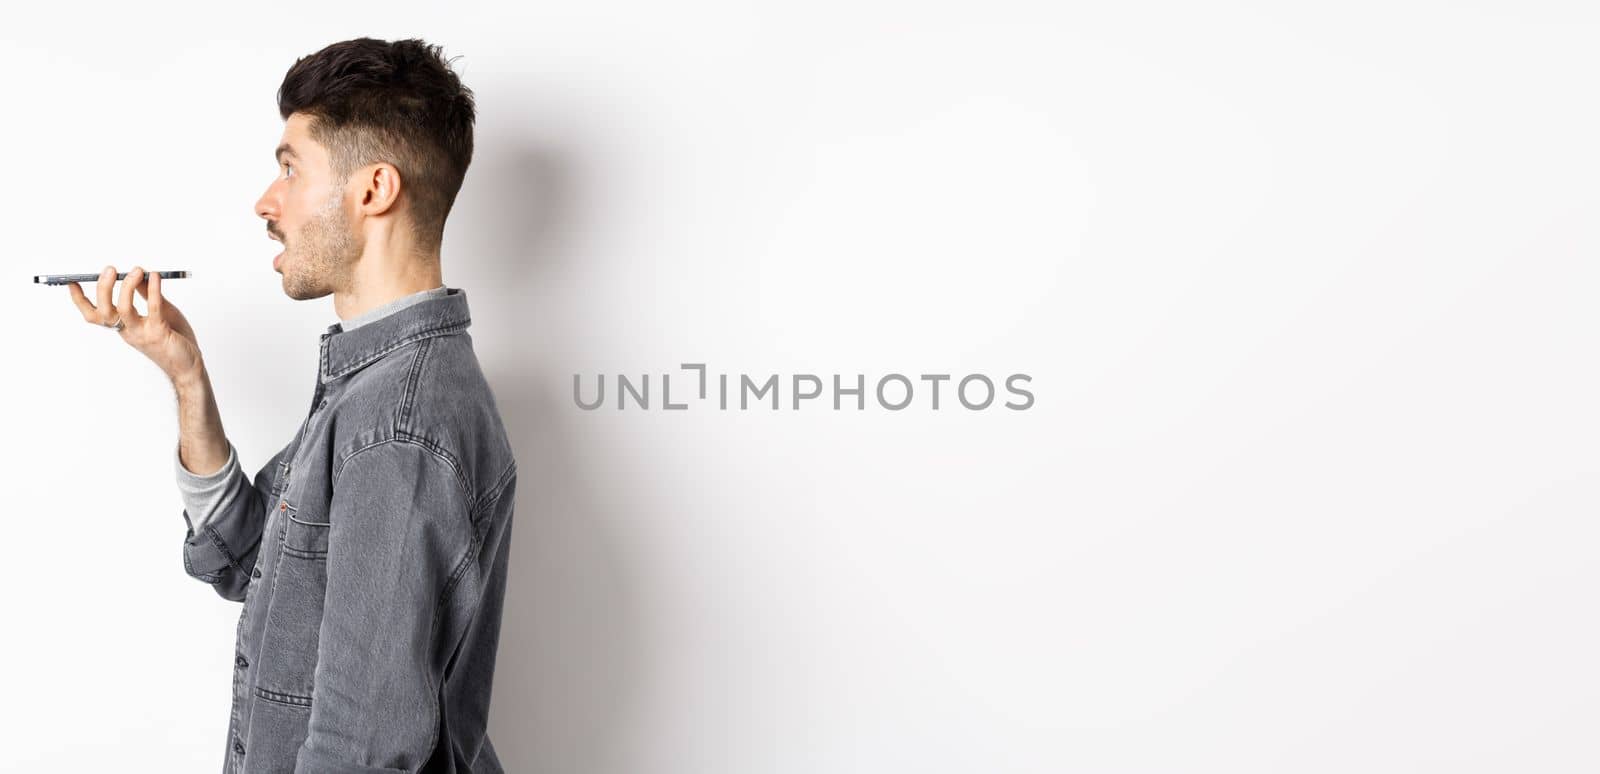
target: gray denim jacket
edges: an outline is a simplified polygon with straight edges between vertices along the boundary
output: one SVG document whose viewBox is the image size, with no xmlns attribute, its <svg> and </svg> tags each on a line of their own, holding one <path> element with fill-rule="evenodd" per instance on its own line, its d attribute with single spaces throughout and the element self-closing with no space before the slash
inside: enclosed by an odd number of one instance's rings
<svg viewBox="0 0 1600 774">
<path fill-rule="evenodd" d="M 296 436 L 250 479 L 237 472 L 219 508 L 196 529 L 185 509 L 184 569 L 228 599 L 241 602 L 224 774 L 417 772 L 496 773 L 503 771 L 486 731 L 507 568 L 516 478 L 516 464 L 495 403 L 472 348 L 465 292 L 452 287 L 447 294 L 415 303 L 346 332 L 336 323 L 321 338 L 319 371 L 310 412 Z"/>
</svg>

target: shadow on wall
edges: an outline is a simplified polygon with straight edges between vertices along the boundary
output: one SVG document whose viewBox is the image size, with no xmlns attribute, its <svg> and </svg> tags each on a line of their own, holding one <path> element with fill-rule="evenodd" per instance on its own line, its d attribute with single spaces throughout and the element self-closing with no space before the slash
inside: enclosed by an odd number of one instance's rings
<svg viewBox="0 0 1600 774">
<path fill-rule="evenodd" d="M 519 469 L 509 571 L 488 733 L 506 770 L 599 773 L 623 770 L 615 756 L 620 731 L 629 727 L 643 665 L 637 581 L 622 550 L 614 509 L 605 505 L 603 483 L 584 467 L 562 398 L 542 386 L 562 383 L 544 348 L 531 345 L 515 355 L 481 362 L 514 447 Z M 537 132 L 482 139 L 466 185 L 473 190 L 473 206 L 460 231 L 451 233 L 460 253 L 480 262 L 479 286 L 468 290 L 487 314 L 493 308 L 495 323 L 524 327 L 529 335 L 575 328 L 547 317 L 562 305 L 545 305 L 537 310 L 544 323 L 536 325 L 527 307 L 572 255 L 571 236 L 578 220 L 575 157 L 532 140 Z"/>
</svg>

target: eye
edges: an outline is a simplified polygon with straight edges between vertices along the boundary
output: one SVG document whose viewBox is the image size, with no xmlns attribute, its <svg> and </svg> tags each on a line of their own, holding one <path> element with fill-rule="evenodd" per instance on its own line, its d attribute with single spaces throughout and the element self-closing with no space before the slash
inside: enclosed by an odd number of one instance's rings
<svg viewBox="0 0 1600 774">
<path fill-rule="evenodd" d="M 286 163 L 282 166 L 284 166 L 285 172 L 285 177 L 292 177 L 292 165 Z"/>
</svg>

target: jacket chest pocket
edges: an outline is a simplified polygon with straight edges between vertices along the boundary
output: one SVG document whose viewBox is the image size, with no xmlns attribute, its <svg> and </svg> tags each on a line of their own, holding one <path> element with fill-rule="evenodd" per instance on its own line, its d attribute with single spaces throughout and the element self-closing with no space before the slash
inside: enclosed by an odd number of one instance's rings
<svg viewBox="0 0 1600 774">
<path fill-rule="evenodd" d="M 294 557 L 307 560 L 325 560 L 327 556 L 330 524 L 320 517 L 314 514 L 303 512 L 287 499 L 280 500 L 281 534 L 283 552 Z"/>
<path fill-rule="evenodd" d="M 259 651 L 257 683 L 259 688 L 307 705 L 311 702 L 327 578 L 328 524 L 315 521 L 295 507 L 293 500 L 283 497 L 278 502 L 280 557 L 273 570 L 265 624 Z"/>
</svg>

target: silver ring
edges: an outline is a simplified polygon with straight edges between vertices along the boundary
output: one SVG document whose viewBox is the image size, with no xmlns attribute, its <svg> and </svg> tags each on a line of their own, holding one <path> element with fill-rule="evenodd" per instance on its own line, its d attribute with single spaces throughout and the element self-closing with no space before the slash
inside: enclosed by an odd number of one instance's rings
<svg viewBox="0 0 1600 774">
<path fill-rule="evenodd" d="M 123 330 L 125 326 L 119 315 L 118 319 L 116 321 L 109 323 L 102 323 L 103 326 L 119 331 Z"/>
</svg>

